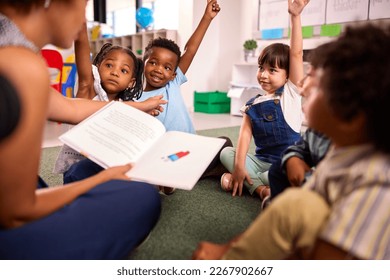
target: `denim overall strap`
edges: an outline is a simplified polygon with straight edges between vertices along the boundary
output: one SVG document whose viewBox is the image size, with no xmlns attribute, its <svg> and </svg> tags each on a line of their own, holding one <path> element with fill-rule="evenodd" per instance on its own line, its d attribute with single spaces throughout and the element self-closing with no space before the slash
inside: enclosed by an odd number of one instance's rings
<svg viewBox="0 0 390 280">
<path fill-rule="evenodd" d="M 247 106 L 251 106 L 256 99 L 260 96 L 262 95 L 259 94 L 254 97 L 248 100 L 245 105 Z"/>
<path fill-rule="evenodd" d="M 290 145 L 291 145 L 300 138 L 300 134 L 292 129 L 285 120 L 280 103 L 280 99 L 274 99 L 251 105 L 246 112 L 250 118 L 252 127 L 252 132 L 256 146 L 255 155 L 258 159 L 269 163 L 273 163 L 279 159 L 280 159 L 282 152 Z"/>
</svg>

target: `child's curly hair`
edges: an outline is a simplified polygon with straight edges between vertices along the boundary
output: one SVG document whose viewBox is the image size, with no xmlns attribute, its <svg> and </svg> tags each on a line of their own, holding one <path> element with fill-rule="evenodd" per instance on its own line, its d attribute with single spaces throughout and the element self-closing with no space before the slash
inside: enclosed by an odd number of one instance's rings
<svg viewBox="0 0 390 280">
<path fill-rule="evenodd" d="M 331 107 L 334 114 L 344 121 L 348 121 L 363 113 L 366 118 L 366 134 L 377 148 L 390 154 L 390 137 L 383 122 L 388 118 L 388 111 L 390 104 L 390 57 L 387 53 L 390 49 L 390 25 L 383 27 L 371 24 L 364 24 L 359 26 L 349 27 L 336 40 L 320 46 L 313 50 L 310 55 L 312 67 L 323 69 L 323 73 L 320 84 Z"/>
<path fill-rule="evenodd" d="M 154 39 L 149 42 L 145 49 L 145 52 L 143 57 L 143 61 L 146 61 L 149 57 L 151 53 L 151 49 L 154 47 L 158 47 L 167 49 L 171 51 L 177 55 L 177 64 L 175 68 L 176 69 L 179 64 L 181 56 L 181 52 L 179 46 L 172 40 L 166 38 L 162 38 L 161 37 Z"/>
<path fill-rule="evenodd" d="M 133 70 L 133 78 L 135 78 L 135 82 L 133 88 L 128 88 L 118 93 L 115 99 L 121 99 L 124 101 L 131 101 L 135 99 L 139 99 L 141 97 L 143 90 L 143 76 L 144 66 L 143 61 L 135 56 L 131 49 L 124 47 L 113 45 L 111 43 L 107 43 L 102 46 L 99 52 L 95 57 L 93 61 L 93 65 L 99 66 L 104 59 L 110 51 L 118 50 L 122 51 L 128 54 L 133 60 L 134 69 Z"/>
</svg>

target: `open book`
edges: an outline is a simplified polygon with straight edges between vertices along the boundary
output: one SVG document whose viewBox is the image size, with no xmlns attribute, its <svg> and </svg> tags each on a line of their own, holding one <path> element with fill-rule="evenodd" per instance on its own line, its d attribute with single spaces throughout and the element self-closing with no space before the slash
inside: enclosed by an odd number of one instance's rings
<svg viewBox="0 0 390 280">
<path fill-rule="evenodd" d="M 158 185 L 191 190 L 226 141 L 223 139 L 203 136 L 175 131 L 166 131 L 164 125 L 158 120 L 150 115 L 123 103 L 113 101 L 59 137 L 61 141 L 101 166 L 105 168 L 129 163 L 133 163 L 133 168 L 126 174 L 135 181 L 140 181 Z"/>
</svg>

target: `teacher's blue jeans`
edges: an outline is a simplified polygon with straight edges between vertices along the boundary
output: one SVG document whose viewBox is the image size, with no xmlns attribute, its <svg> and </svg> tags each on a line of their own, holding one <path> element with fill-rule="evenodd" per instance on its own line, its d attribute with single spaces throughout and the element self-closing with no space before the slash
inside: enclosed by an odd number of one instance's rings
<svg viewBox="0 0 390 280">
<path fill-rule="evenodd" d="M 50 215 L 35 221 L 29 222 L 20 227 L 9 229 L 0 228 L 0 259 L 70 259 L 124 259 L 146 238 L 159 219 L 161 208 L 160 196 L 154 187 L 145 183 L 118 180 L 114 180 L 99 185 L 93 189 L 79 197 L 71 203 Z"/>
<path fill-rule="evenodd" d="M 100 166 L 87 158 L 75 163 L 65 172 L 63 176 L 64 184 L 72 183 L 73 182 L 88 178 L 98 173 L 104 169 Z"/>
</svg>

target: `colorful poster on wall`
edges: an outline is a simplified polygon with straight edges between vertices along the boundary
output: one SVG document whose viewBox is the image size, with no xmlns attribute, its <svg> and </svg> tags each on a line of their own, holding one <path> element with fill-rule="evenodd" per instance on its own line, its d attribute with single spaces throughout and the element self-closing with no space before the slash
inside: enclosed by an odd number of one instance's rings
<svg viewBox="0 0 390 280">
<path fill-rule="evenodd" d="M 368 14 L 369 0 L 327 0 L 326 15 L 326 22 L 327 24 L 348 22 L 359 21 L 368 19 Z"/>
<path fill-rule="evenodd" d="M 370 0 L 369 13 L 369 19 L 372 20 L 377 19 L 390 18 L 390 0 Z"/>
</svg>

